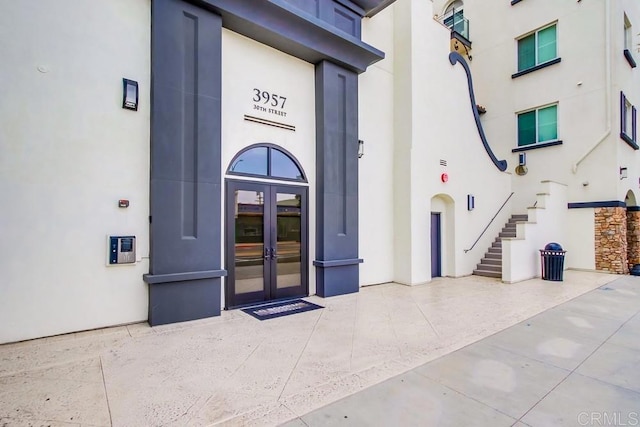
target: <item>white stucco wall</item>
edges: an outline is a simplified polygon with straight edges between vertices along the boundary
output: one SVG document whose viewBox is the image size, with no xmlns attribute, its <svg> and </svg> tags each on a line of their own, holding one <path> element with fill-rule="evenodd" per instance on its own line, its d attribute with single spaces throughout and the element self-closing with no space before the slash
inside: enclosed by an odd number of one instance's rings
<svg viewBox="0 0 640 427">
<path fill-rule="evenodd" d="M 613 46 L 612 53 L 613 85 L 612 96 L 615 103 L 613 119 L 613 136 L 617 150 L 617 164 L 618 168 L 614 167 L 614 174 L 619 173 L 619 167 L 627 167 L 628 179 L 618 179 L 617 200 L 624 201 L 628 190 L 634 192 L 636 200 L 640 200 L 640 152 L 633 149 L 619 137 L 620 123 L 619 92 L 623 91 L 628 100 L 640 111 L 640 67 L 632 68 L 621 53 L 624 48 L 623 30 L 624 26 L 624 15 L 626 14 L 632 26 L 632 44 L 633 48 L 631 52 L 637 64 L 640 64 L 640 3 L 636 0 L 621 0 L 612 2 L 612 22 Z M 636 143 L 640 142 L 640 124 L 638 131 Z M 635 119 L 640 123 L 640 116 Z"/>
<path fill-rule="evenodd" d="M 595 216 L 593 208 L 585 208 L 583 209 L 569 209 L 567 215 L 567 243 L 565 247 L 567 251 L 566 262 L 566 267 L 569 268 L 591 270 L 595 270 Z"/>
<path fill-rule="evenodd" d="M 567 252 L 565 260 L 565 269 L 568 265 L 568 258 L 578 259 L 568 250 L 570 233 L 566 226 L 568 218 L 567 201 L 567 190 L 566 185 L 548 181 L 539 184 L 539 192 L 536 198 L 535 207 L 531 207 L 526 211 L 529 217 L 527 222 L 517 224 L 517 238 L 503 238 L 502 247 L 503 282 L 508 283 L 518 282 L 540 276 L 540 249 L 544 249 L 545 245 L 551 242 L 559 243 Z"/>
<path fill-rule="evenodd" d="M 316 203 L 315 198 L 316 177 L 315 112 L 315 66 L 231 31 L 223 29 L 222 47 L 222 170 L 224 175 L 233 157 L 244 148 L 255 143 L 269 143 L 277 145 L 285 149 L 297 159 L 303 168 L 308 181 L 304 186 L 308 187 L 309 239 L 309 293 L 315 295 L 315 267 L 311 264 L 315 258 Z M 286 117 L 271 113 L 267 108 L 267 112 L 256 110 L 254 105 L 265 106 L 260 102 L 254 102 L 254 88 L 274 94 L 286 97 L 285 108 L 276 110 L 286 113 Z M 289 125 L 295 126 L 295 131 L 280 128 L 244 120 L 245 114 Z M 224 213 L 221 217 L 224 231 Z M 234 179 L 243 179 L 236 176 L 228 176 Z"/>
<path fill-rule="evenodd" d="M 143 320 L 147 319 L 147 288 L 141 276 L 148 272 L 150 25 L 150 0 L 111 0 L 107 2 L 80 2 L 71 0 L 18 2 L 2 0 L 0 4 L 0 57 L 1 94 L 0 99 L 0 192 L 3 198 L 0 220 L 3 237 L 0 246 L 0 343 Z M 132 265 L 108 267 L 106 235 L 137 235 L 137 262 Z M 122 77 L 138 81 L 140 90 L 140 104 L 137 112 L 122 109 Z M 129 209 L 118 208 L 118 199 L 130 199 Z"/>
<path fill-rule="evenodd" d="M 499 157 L 510 161 L 509 172 L 516 166 L 518 153 L 511 152 L 517 145 L 517 112 L 554 102 L 558 102 L 558 136 L 563 145 L 526 151 L 528 172 L 525 176 L 512 175 L 512 188 L 515 193 L 512 208 L 514 213 L 522 213 L 535 202 L 539 182 L 545 180 L 567 183 L 567 202 L 623 201 L 628 190 L 638 193 L 640 173 L 640 154 L 620 139 L 620 117 L 619 94 L 622 89 L 631 99 L 640 91 L 640 82 L 636 70 L 630 67 L 623 55 L 623 17 L 625 12 L 633 24 L 634 54 L 638 61 L 638 27 L 640 23 L 640 3 L 634 0 L 571 1 L 542 0 L 534 2 L 523 1 L 513 5 L 505 1 L 489 5 L 482 2 L 467 1 L 464 5 L 464 15 L 470 22 L 473 61 L 471 65 L 475 78 L 477 99 L 487 110 L 482 119 L 487 136 Z M 516 78 L 510 78 L 517 68 L 517 38 L 557 21 L 557 42 L 559 63 Z M 581 268 L 594 268 L 593 246 L 586 248 L 594 227 L 589 221 L 577 221 L 586 228 L 578 231 L 576 222 L 566 226 L 572 229 L 570 246 L 577 248 L 567 255 L 567 264 Z M 442 14 L 450 0 L 434 0 L 432 13 Z M 628 179 L 619 179 L 619 167 L 628 167 Z M 587 214 L 572 212 L 570 216 L 585 219 Z M 640 104 L 640 100 L 632 99 L 635 105 Z"/>
<path fill-rule="evenodd" d="M 394 229 L 396 233 L 396 280 L 404 283 L 415 284 L 431 280 L 430 235 L 430 213 L 444 209 L 442 274 L 448 276 L 461 276 L 470 274 L 502 227 L 511 211 L 508 205 L 497 217 L 472 251 L 465 253 L 463 249 L 469 249 L 510 193 L 510 175 L 499 171 L 490 159 L 483 146 L 474 121 L 465 72 L 460 64 L 453 66 L 448 62 L 450 31 L 432 19 L 431 4 L 416 0 L 395 3 L 393 7 L 395 15 L 395 123 L 396 127 L 395 172 L 396 212 Z M 472 211 L 467 210 L 467 194 L 475 195 L 476 208 Z M 441 173 L 448 173 L 449 180 L 445 184 L 441 180 Z M 446 166 L 441 166 L 440 160 L 446 161 Z"/>
<path fill-rule="evenodd" d="M 366 72 L 359 76 L 359 138 L 364 141 L 364 155 L 359 161 L 359 256 L 365 261 L 360 266 L 360 285 L 367 285 L 393 281 L 394 261 L 394 231 L 393 227 L 394 209 L 394 187 L 393 183 L 394 163 L 394 81 L 393 8 L 387 8 L 373 17 L 364 19 L 362 25 L 362 39 L 367 43 L 385 52 L 385 59 L 369 67 Z"/>
</svg>

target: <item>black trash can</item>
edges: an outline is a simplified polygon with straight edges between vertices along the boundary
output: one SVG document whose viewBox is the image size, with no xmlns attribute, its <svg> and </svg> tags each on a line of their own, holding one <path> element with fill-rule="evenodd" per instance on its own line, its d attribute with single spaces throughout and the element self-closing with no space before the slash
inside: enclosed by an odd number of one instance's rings
<svg viewBox="0 0 640 427">
<path fill-rule="evenodd" d="M 541 256 L 542 279 L 552 281 L 563 281 L 564 260 L 566 252 L 562 248 L 562 246 L 553 242 L 546 245 L 544 249 L 540 250 Z"/>
</svg>

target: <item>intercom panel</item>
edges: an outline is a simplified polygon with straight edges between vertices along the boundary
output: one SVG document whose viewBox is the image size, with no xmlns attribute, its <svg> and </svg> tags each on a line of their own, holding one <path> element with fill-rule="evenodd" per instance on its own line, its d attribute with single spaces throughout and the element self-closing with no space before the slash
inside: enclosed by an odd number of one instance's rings
<svg viewBox="0 0 640 427">
<path fill-rule="evenodd" d="M 132 264 L 136 262 L 136 236 L 108 236 L 109 250 L 109 265 Z"/>
</svg>

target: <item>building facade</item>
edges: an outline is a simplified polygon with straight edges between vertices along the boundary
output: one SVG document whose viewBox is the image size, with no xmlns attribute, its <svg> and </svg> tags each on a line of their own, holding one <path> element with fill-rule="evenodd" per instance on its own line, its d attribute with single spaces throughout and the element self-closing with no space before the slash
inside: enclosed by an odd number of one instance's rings
<svg viewBox="0 0 640 427">
<path fill-rule="evenodd" d="M 232 0 L 112 0 L 104 2 L 0 1 L 3 38 L 1 72 L 5 84 L 0 109 L 1 185 L 5 202 L 0 212 L 5 238 L 0 245 L 0 343 L 146 320 L 155 325 L 219 315 L 225 309 L 307 295 L 328 297 L 357 291 L 362 286 L 393 281 L 410 285 L 425 283 L 436 277 L 471 275 L 512 214 L 529 215 L 517 224 L 515 236 L 501 239 L 496 272 L 507 283 L 539 275 L 538 249 L 547 241 L 559 241 L 567 250 L 568 267 L 623 272 L 640 252 L 635 196 L 638 178 L 635 106 L 640 89 L 635 67 L 639 7 L 632 1 L 588 1 L 544 7 L 525 0 L 487 7 L 474 2 L 351 0 Z M 497 16 L 509 23 L 508 29 L 489 25 Z M 543 44 L 531 63 L 524 51 Z"/>
<path fill-rule="evenodd" d="M 523 0 L 504 2 L 487 7 L 476 2 L 454 2 L 434 1 L 434 14 L 444 17 L 451 5 L 457 6 L 458 22 L 464 21 L 473 47 L 471 66 L 477 82 L 477 99 L 487 109 L 482 120 L 488 137 L 496 152 L 512 164 L 513 211 L 523 212 L 537 203 L 537 193 L 546 191 L 540 186 L 541 180 L 565 184 L 568 209 L 560 215 L 565 234 L 561 234 L 570 267 L 624 273 L 638 261 L 637 226 L 637 195 L 640 188 L 640 158 L 638 154 L 636 106 L 640 95 L 640 77 L 637 70 L 639 4 L 633 1 L 586 1 L 563 2 Z M 516 170 L 521 160 L 527 164 Z M 510 247 L 517 242 L 506 242 Z"/>
</svg>

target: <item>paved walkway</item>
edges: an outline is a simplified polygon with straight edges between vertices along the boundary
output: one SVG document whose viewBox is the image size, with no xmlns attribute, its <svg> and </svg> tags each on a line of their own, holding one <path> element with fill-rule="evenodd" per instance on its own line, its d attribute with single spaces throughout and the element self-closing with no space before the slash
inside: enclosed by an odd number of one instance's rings
<svg viewBox="0 0 640 427">
<path fill-rule="evenodd" d="M 473 344 L 287 423 L 286 427 L 305 426 L 360 425 L 446 426 L 640 426 L 640 278 L 624 277 Z"/>
<path fill-rule="evenodd" d="M 404 395 L 399 405 L 380 405 L 376 408 L 392 418 L 376 417 L 376 423 L 411 424 L 445 423 L 451 410 L 447 405 L 476 404 L 476 408 L 461 405 L 460 421 L 465 415 L 478 422 L 495 417 L 488 425 L 514 421 L 526 413 L 525 422 L 544 416 L 545 405 L 552 405 L 559 399 L 543 399 L 531 412 L 526 412 L 558 383 L 551 396 L 578 380 L 601 384 L 590 378 L 606 370 L 597 358 L 619 353 L 620 341 L 639 342 L 636 329 L 624 327 L 602 347 L 598 347 L 638 310 L 639 278 L 567 270 L 564 283 L 532 280 L 506 286 L 493 279 L 472 276 L 458 279 L 439 279 L 429 284 L 411 287 L 393 284 L 368 287 L 355 294 L 325 299 L 308 298 L 326 308 L 260 322 L 239 311 L 225 311 L 221 317 L 152 328 L 142 323 L 0 346 L 0 426 L 68 426 L 277 425 L 302 416 L 302 423 L 329 422 L 323 412 L 310 412 L 374 385 L 352 399 L 377 393 L 388 402 L 393 401 L 379 388 L 398 381 L 419 392 L 424 381 L 432 386 L 416 396 Z M 599 290 L 523 324 L 441 359 L 434 360 L 615 280 L 608 290 Z M 351 410 L 346 399 L 338 418 L 356 423 L 370 423 Z M 638 373 L 622 371 L 611 376 L 638 386 Z M 544 340 L 544 334 L 562 324 L 564 312 L 565 325 L 553 339 Z M 429 396 L 438 386 L 449 398 Z M 518 327 L 540 340 L 539 344 L 518 332 Z M 521 354 L 527 348 L 541 350 L 539 355 Z M 416 418 L 415 408 L 424 408 L 422 418 Z M 622 347 L 632 359 L 633 347 Z M 485 361 L 471 371 L 474 360 Z M 585 404 L 585 412 L 598 406 Z M 536 385 L 531 390 L 522 384 Z"/>
</svg>

